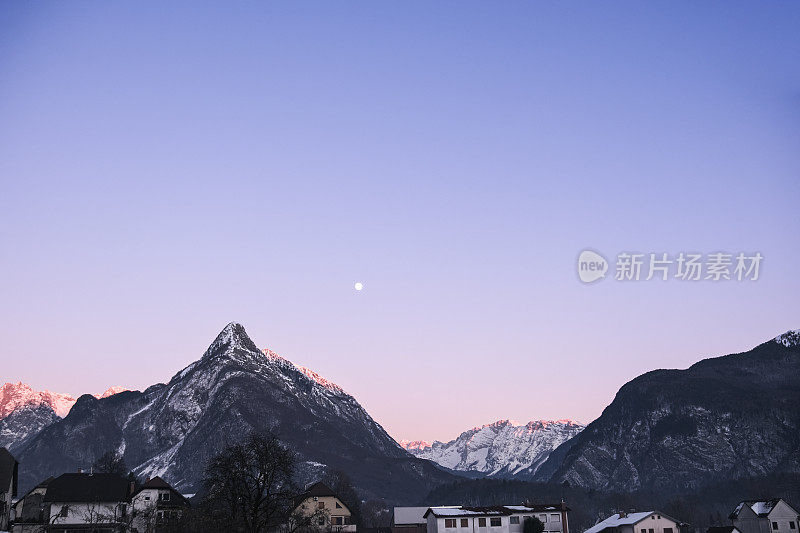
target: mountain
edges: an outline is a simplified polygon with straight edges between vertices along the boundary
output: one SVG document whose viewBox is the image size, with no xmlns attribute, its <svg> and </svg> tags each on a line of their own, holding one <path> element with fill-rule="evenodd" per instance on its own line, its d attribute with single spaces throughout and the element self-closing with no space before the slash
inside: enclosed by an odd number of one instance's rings
<svg viewBox="0 0 800 533">
<path fill-rule="evenodd" d="M 21 448 L 44 428 L 65 416 L 76 402 L 75 398 L 67 394 L 57 393 L 46 391 L 37 391 L 23 383 L 5 383 L 0 389 L 0 447 L 5 447 L 13 452 Z M 99 398 L 105 398 L 126 390 L 122 387 L 116 386 L 108 389 L 101 395 L 95 395 Z"/>
<path fill-rule="evenodd" d="M 446 443 L 436 441 L 431 444 L 424 441 L 401 441 L 401 445 L 408 451 L 417 457 L 430 460 L 451 470 L 469 472 L 479 472 L 490 476 L 507 477 L 529 477 L 534 474 L 554 449 L 580 432 L 585 426 L 569 420 L 547 421 L 532 421 L 522 425 L 506 420 L 502 420 L 463 432 L 459 437 Z"/>
<path fill-rule="evenodd" d="M 674 489 L 691 488 L 714 482 L 800 471 L 800 331 L 790 331 L 747 352 L 703 360 L 684 370 L 656 370 L 637 377 L 623 386 L 601 416 L 574 438 L 557 449 L 539 470 L 538 478 L 596 489 L 631 490 L 642 488 Z"/>
<path fill-rule="evenodd" d="M 90 395 L 81 396 L 67 416 L 45 428 L 18 452 L 22 485 L 31 486 L 45 477 L 89 465 L 106 451 L 117 450 L 138 476 L 160 476 L 183 492 L 199 490 L 206 462 L 227 444 L 237 441 L 252 430 L 274 430 L 285 445 L 298 454 L 304 476 L 309 480 L 328 467 L 346 471 L 365 497 L 383 497 L 392 502 L 411 503 L 438 483 L 448 482 L 454 478 L 428 461 L 414 458 L 399 446 L 366 412 L 350 394 L 310 370 L 298 367 L 270 351 L 259 350 L 239 323 L 231 323 L 222 330 L 200 359 L 173 376 L 169 383 L 153 385 L 143 392 L 129 390 L 100 400 Z"/>
<path fill-rule="evenodd" d="M 47 405 L 58 417 L 65 417 L 77 399 L 67 394 L 56 393 L 48 391 L 37 391 L 22 382 L 17 383 L 5 383 L 0 389 L 0 419 L 4 418 L 17 409 L 24 406 L 37 405 Z"/>
</svg>

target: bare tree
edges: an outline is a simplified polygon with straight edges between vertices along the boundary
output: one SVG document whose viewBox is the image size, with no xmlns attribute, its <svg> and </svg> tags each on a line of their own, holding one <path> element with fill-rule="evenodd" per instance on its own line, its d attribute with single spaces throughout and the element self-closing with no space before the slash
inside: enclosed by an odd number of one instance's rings
<svg viewBox="0 0 800 533">
<path fill-rule="evenodd" d="M 107 473 L 116 474 L 125 477 L 129 472 L 123 456 L 113 451 L 107 451 L 92 464 L 92 471 L 96 473 Z"/>
<path fill-rule="evenodd" d="M 207 491 L 206 500 L 215 519 L 226 523 L 229 530 L 261 533 L 288 523 L 292 514 L 294 497 L 299 492 L 293 482 L 296 460 L 294 454 L 280 444 L 276 436 L 272 432 L 260 433 L 254 432 L 242 442 L 227 447 L 210 461 L 206 470 L 204 484 Z"/>
</svg>

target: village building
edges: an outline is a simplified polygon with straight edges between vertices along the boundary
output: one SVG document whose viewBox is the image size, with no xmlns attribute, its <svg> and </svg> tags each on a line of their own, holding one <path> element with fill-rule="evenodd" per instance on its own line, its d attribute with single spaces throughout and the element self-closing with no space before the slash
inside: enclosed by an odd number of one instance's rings
<svg viewBox="0 0 800 533">
<path fill-rule="evenodd" d="M 798 533 L 798 525 L 800 521 L 800 513 L 782 499 L 776 498 L 767 500 L 751 500 L 740 502 L 729 517 L 736 528 L 742 533 Z"/>
<path fill-rule="evenodd" d="M 356 525 L 351 522 L 352 515 L 350 509 L 346 506 L 335 492 L 323 483 L 317 482 L 308 487 L 305 492 L 295 499 L 292 522 L 309 521 L 307 529 L 346 533 L 356 533 Z M 295 529 L 295 524 L 291 524 L 289 529 Z"/>
<path fill-rule="evenodd" d="M 48 484 L 42 500 L 48 517 L 48 531 L 55 533 L 76 533 L 82 531 L 89 531 L 101 533 L 124 533 L 130 521 L 130 503 L 135 484 L 120 475 L 103 473 L 67 473 L 57 477 Z"/>
<path fill-rule="evenodd" d="M 0 530 L 7 531 L 11 518 L 12 502 L 17 496 L 18 472 L 18 462 L 6 448 L 0 448 Z"/>
<path fill-rule="evenodd" d="M 133 495 L 131 499 L 132 509 L 131 528 L 133 533 L 155 533 L 168 529 L 179 521 L 183 512 L 189 505 L 188 500 L 160 477 L 155 477 L 146 481 Z"/>
<path fill-rule="evenodd" d="M 642 512 L 620 512 L 609 517 L 590 528 L 584 533 L 680 533 L 681 522 L 659 511 L 646 511 Z"/>
<path fill-rule="evenodd" d="M 515 505 L 476 507 L 432 507 L 427 510 L 424 516 L 427 522 L 427 533 L 522 533 L 526 520 L 536 518 L 543 523 L 545 533 L 569 533 L 568 508 L 564 503 L 549 505 Z"/>
<path fill-rule="evenodd" d="M 54 478 L 51 476 L 38 484 L 16 502 L 13 507 L 14 523 L 13 528 L 11 528 L 12 533 L 37 533 L 42 531 L 42 525 L 48 523 L 49 519 L 49 508 L 44 505 L 43 499 L 48 485 Z"/>
</svg>

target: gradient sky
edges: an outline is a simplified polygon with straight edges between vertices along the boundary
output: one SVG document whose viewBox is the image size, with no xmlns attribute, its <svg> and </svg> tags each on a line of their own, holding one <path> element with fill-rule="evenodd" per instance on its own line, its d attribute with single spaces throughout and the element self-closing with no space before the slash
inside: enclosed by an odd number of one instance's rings
<svg viewBox="0 0 800 533">
<path fill-rule="evenodd" d="M 449 439 L 470 427 L 501 419 L 573 418 L 587 423 L 599 415 L 625 381 L 654 368 L 685 368 L 701 358 L 746 350 L 800 323 L 800 4 L 791 2 L 634 2 L 630 3 L 474 2 L 4 2 L 0 7 L 0 328 L 3 364 L 0 381 L 24 381 L 37 388 L 73 393 L 97 392 L 116 384 L 141 389 L 168 378 L 198 357 L 228 321 L 241 321 L 257 344 L 314 369 L 344 387 L 396 438 Z M 759 251 L 765 256 L 760 280 L 751 283 L 603 282 L 583 286 L 574 272 L 577 254 L 587 246 L 613 257 L 617 252 Z"/>
</svg>

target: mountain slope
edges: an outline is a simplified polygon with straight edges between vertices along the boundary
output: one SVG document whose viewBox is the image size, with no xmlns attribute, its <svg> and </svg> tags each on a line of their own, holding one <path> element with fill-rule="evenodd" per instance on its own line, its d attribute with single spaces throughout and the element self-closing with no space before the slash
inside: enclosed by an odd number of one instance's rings
<svg viewBox="0 0 800 533">
<path fill-rule="evenodd" d="M 623 386 L 601 416 L 576 437 L 554 452 L 540 470 L 540 478 L 598 489 L 632 490 L 639 488 L 693 487 L 712 481 L 765 475 L 782 471 L 800 473 L 800 331 L 782 335 L 747 352 L 703 360 L 686 370 L 656 370 L 640 376 Z"/>
<path fill-rule="evenodd" d="M 423 494 L 435 484 L 453 479 L 429 462 L 413 458 L 397 445 L 348 393 L 306 369 L 301 369 L 270 351 L 261 352 L 239 324 L 231 323 L 223 329 L 201 358 L 174 376 L 168 384 L 156 384 L 143 392 L 129 391 L 99 400 L 87 394 L 79 399 L 68 416 L 46 428 L 19 452 L 20 462 L 26 465 L 23 484 L 30 485 L 49 475 L 85 466 L 109 449 L 123 452 L 126 463 L 140 476 L 161 476 L 181 490 L 192 491 L 199 487 L 205 463 L 227 443 L 234 442 L 250 431 L 272 429 L 305 462 L 303 468 L 308 476 L 318 475 L 320 468 L 326 465 L 347 471 L 364 494 L 402 502 L 411 494 Z"/>
<path fill-rule="evenodd" d="M 446 443 L 435 441 L 432 445 L 422 441 L 402 441 L 401 445 L 417 457 L 431 460 L 451 470 L 470 472 L 480 472 L 490 476 L 507 477 L 528 477 L 534 474 L 554 449 L 580 432 L 584 426 L 570 420 L 548 421 L 532 421 L 520 426 L 509 420 L 502 420 L 494 423 L 474 428 L 464 432 L 457 438 Z"/>
</svg>

